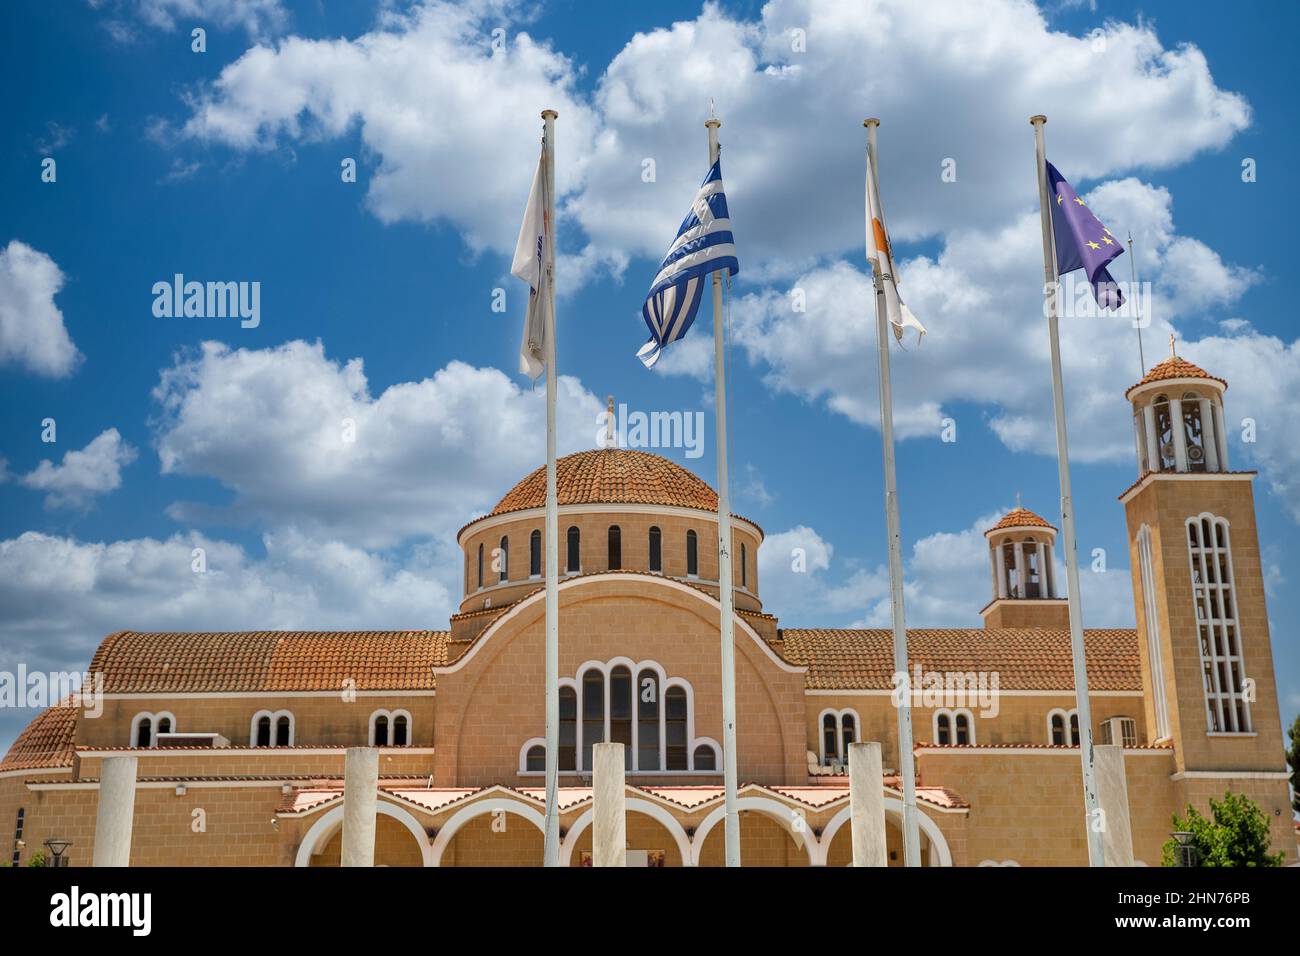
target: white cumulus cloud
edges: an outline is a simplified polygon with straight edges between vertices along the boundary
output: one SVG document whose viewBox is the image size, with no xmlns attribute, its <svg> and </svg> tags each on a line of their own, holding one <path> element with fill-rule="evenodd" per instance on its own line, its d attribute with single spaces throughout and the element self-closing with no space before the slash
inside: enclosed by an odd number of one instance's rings
<svg viewBox="0 0 1300 956">
<path fill-rule="evenodd" d="M 115 490 L 121 486 L 121 469 L 137 458 L 137 451 L 126 442 L 116 428 L 110 428 L 100 434 L 82 449 L 67 452 L 59 465 L 48 459 L 41 461 L 36 468 L 19 479 L 22 485 L 46 493 L 45 503 L 47 507 L 83 507 L 96 497 Z"/>
<path fill-rule="evenodd" d="M 64 284 L 64 275 L 53 259 L 18 240 L 12 240 L 0 252 L 0 365 L 10 364 L 20 366 L 35 374 L 56 378 L 68 376 L 83 359 L 67 332 L 62 313 L 53 300 Z"/>
</svg>

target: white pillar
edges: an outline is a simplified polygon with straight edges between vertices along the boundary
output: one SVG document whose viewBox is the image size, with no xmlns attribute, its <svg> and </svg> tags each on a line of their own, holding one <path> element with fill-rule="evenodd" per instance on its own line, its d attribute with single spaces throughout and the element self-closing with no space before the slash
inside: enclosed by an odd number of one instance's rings
<svg viewBox="0 0 1300 956">
<path fill-rule="evenodd" d="M 1018 597 L 1023 599 L 1027 596 L 1026 591 L 1025 582 L 1026 578 L 1024 552 L 1022 542 L 1016 541 L 1014 544 L 1014 557 L 1017 582 Z"/>
<path fill-rule="evenodd" d="M 994 599 L 998 598 L 1000 595 L 998 582 L 999 578 L 998 572 L 999 570 L 998 565 L 999 553 L 996 548 L 991 547 L 989 551 L 991 569 L 992 573 L 992 591 Z"/>
<path fill-rule="evenodd" d="M 1217 430 L 1215 426 L 1212 403 L 1207 399 L 1200 399 L 1198 404 L 1200 410 L 1202 434 L 1202 444 L 1206 462 L 1207 471 L 1218 472 L 1219 468 L 1217 440 Z"/>
<path fill-rule="evenodd" d="M 1005 541 L 999 543 L 996 549 L 997 561 L 997 598 L 1004 599 L 1008 597 L 1005 551 Z"/>
<path fill-rule="evenodd" d="M 129 867 L 132 837 L 137 768 L 137 756 L 116 756 L 102 759 L 101 766 L 92 865 L 96 867 Z"/>
<path fill-rule="evenodd" d="M 626 867 L 626 820 L 624 774 L 624 745 L 620 743 L 598 743 L 593 746 L 593 865 L 597 867 Z"/>
<path fill-rule="evenodd" d="M 1162 457 L 1160 453 L 1159 442 L 1154 406 L 1149 403 L 1143 406 L 1143 417 L 1146 447 L 1147 451 L 1147 471 L 1158 472 L 1162 470 Z"/>
<path fill-rule="evenodd" d="M 1123 750 L 1120 745 L 1097 745 L 1095 751 L 1099 808 L 1104 812 L 1103 846 L 1105 865 L 1112 867 L 1133 867 L 1134 863 L 1130 818 Z"/>
<path fill-rule="evenodd" d="M 1175 471 L 1184 473 L 1188 471 L 1187 444 L 1185 426 L 1183 419 L 1182 403 L 1181 399 L 1171 399 L 1169 403 L 1172 430 L 1175 449 Z"/>
<path fill-rule="evenodd" d="M 848 755 L 850 786 L 852 861 L 855 867 L 884 867 L 888 865 L 881 746 L 880 742 L 859 742 L 848 745 Z"/>
<path fill-rule="evenodd" d="M 1212 402 L 1212 409 L 1214 418 L 1220 468 L 1224 472 L 1229 472 L 1227 434 L 1222 406 L 1217 402 Z"/>
<path fill-rule="evenodd" d="M 378 747 L 347 748 L 345 755 L 344 794 L 344 813 L 341 855 L 341 867 L 373 867 L 374 861 L 379 755 Z"/>
<path fill-rule="evenodd" d="M 1047 597 L 1054 599 L 1058 597 L 1055 580 L 1054 559 L 1053 547 L 1051 543 L 1046 543 L 1044 549 L 1045 559 L 1045 566 L 1044 570 L 1047 590 L 1046 591 Z"/>
<path fill-rule="evenodd" d="M 1042 541 L 1036 542 L 1036 558 L 1039 583 L 1039 598 L 1045 598 L 1049 596 L 1046 566 L 1046 544 Z"/>
</svg>

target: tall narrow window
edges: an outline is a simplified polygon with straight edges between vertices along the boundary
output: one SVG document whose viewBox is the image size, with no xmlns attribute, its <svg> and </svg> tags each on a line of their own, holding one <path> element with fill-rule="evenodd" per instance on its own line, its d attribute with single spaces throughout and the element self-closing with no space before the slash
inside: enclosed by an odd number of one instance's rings
<svg viewBox="0 0 1300 956">
<path fill-rule="evenodd" d="M 688 770 L 688 735 L 687 730 L 688 704 L 686 694 L 682 688 L 674 686 L 669 688 L 665 695 L 665 725 L 667 770 Z"/>
<path fill-rule="evenodd" d="M 955 743 L 963 745 L 968 744 L 972 742 L 971 738 L 970 719 L 965 713 L 958 712 L 955 716 L 954 721 L 955 731 L 954 735 Z"/>
<path fill-rule="evenodd" d="M 656 526 L 649 529 L 649 570 L 652 572 L 662 572 L 662 537 L 660 529 Z"/>
<path fill-rule="evenodd" d="M 136 738 L 134 746 L 139 748 L 150 747 L 152 740 L 152 720 L 148 718 L 144 718 L 138 722 Z"/>
<path fill-rule="evenodd" d="M 593 745 L 604 741 L 604 676 L 600 671 L 593 668 L 585 672 L 582 681 L 582 696 L 583 722 L 582 726 L 583 770 L 593 769 Z"/>
<path fill-rule="evenodd" d="M 936 715 L 935 720 L 937 743 L 941 745 L 952 744 L 951 716 L 946 713 L 940 713 Z"/>
<path fill-rule="evenodd" d="M 636 689 L 637 697 L 637 715 L 638 759 L 637 768 L 642 771 L 655 771 L 660 769 L 659 708 L 659 690 L 658 676 L 653 670 L 643 669 L 638 676 Z"/>
<path fill-rule="evenodd" d="M 25 808 L 19 807 L 17 810 L 15 835 L 14 840 L 14 848 L 12 853 L 11 864 L 14 868 L 20 866 L 21 852 L 20 843 L 23 839 L 25 812 Z"/>
<path fill-rule="evenodd" d="M 389 743 L 389 721 L 387 715 L 381 715 L 375 718 L 374 740 L 373 743 L 376 746 L 387 746 Z"/>
<path fill-rule="evenodd" d="M 1155 718 L 1156 740 L 1166 739 L 1170 736 L 1168 706 L 1163 669 L 1163 658 L 1156 598 L 1156 591 L 1150 526 L 1143 524 L 1137 535 L 1141 589 L 1148 661 Z"/>
<path fill-rule="evenodd" d="M 568 573 L 575 574 L 580 572 L 580 532 L 578 527 L 572 526 L 567 530 L 566 569 Z"/>
<path fill-rule="evenodd" d="M 1079 718 L 1077 712 L 1071 712 L 1070 717 L 1070 742 L 1072 746 L 1080 746 L 1080 737 Z"/>
<path fill-rule="evenodd" d="M 1172 471 L 1176 469 L 1176 452 L 1174 434 L 1175 424 L 1172 419 L 1171 406 L 1167 395 L 1158 395 L 1153 403 L 1156 431 L 1157 447 L 1160 460 L 1158 471 Z"/>
<path fill-rule="evenodd" d="M 856 722 L 853 714 L 849 713 L 845 713 L 841 715 L 842 735 L 842 747 L 845 765 L 848 761 L 849 746 L 856 741 Z"/>
<path fill-rule="evenodd" d="M 698 560 L 698 540 L 695 530 L 688 530 L 686 536 L 687 575 L 693 577 L 698 576 L 699 571 Z"/>
<path fill-rule="evenodd" d="M 742 588 L 748 588 L 747 565 L 747 549 L 746 544 L 742 542 L 740 546 L 740 570 L 741 584 Z"/>
<path fill-rule="evenodd" d="M 540 530 L 533 530 L 530 535 L 530 577 L 537 577 L 541 575 L 542 571 L 542 538 Z"/>
<path fill-rule="evenodd" d="M 1244 665 L 1235 606 L 1228 522 L 1222 518 L 1206 513 L 1187 521 L 1190 566 L 1200 643 L 1208 731 L 1212 733 L 1248 733 L 1254 731 L 1245 690 Z"/>
<path fill-rule="evenodd" d="M 1184 432 L 1187 448 L 1189 471 L 1204 472 L 1207 466 L 1204 441 L 1204 434 L 1199 397 L 1194 393 L 1185 393 L 1181 402 Z"/>
<path fill-rule="evenodd" d="M 610 673 L 610 742 L 624 744 L 625 769 L 632 769 L 632 676 L 630 669 L 624 666 L 619 666 L 612 669 Z"/>
<path fill-rule="evenodd" d="M 502 536 L 499 545 L 499 581 L 504 582 L 508 580 L 509 540 L 507 536 Z"/>
<path fill-rule="evenodd" d="M 574 689 L 568 686 L 560 688 L 559 697 L 560 722 L 559 729 L 559 771 L 576 771 L 577 709 L 577 696 Z"/>
<path fill-rule="evenodd" d="M 409 722 L 407 717 L 403 715 L 396 715 L 393 720 L 392 737 L 392 745 L 397 746 L 405 746 L 408 744 L 409 732 Z"/>
<path fill-rule="evenodd" d="M 828 713 L 823 716 L 822 727 L 823 755 L 823 763 L 828 766 L 835 762 L 839 759 L 838 746 L 838 731 L 836 717 L 833 713 Z"/>
<path fill-rule="evenodd" d="M 276 747 L 284 747 L 292 745 L 292 725 L 290 717 L 282 715 L 277 719 L 276 726 Z"/>
<path fill-rule="evenodd" d="M 1050 721 L 1051 731 L 1051 743 L 1057 746 L 1064 745 L 1066 741 L 1065 732 L 1065 718 L 1063 714 L 1058 712 L 1053 714 Z"/>
<path fill-rule="evenodd" d="M 263 747 L 269 747 L 272 743 L 272 722 L 270 716 L 262 716 L 257 723 L 256 746 Z"/>
<path fill-rule="evenodd" d="M 535 745 L 527 750 L 525 768 L 531 772 L 541 772 L 545 771 L 545 747 L 540 745 Z"/>
<path fill-rule="evenodd" d="M 608 569 L 613 570 L 622 568 L 621 551 L 621 531 L 618 525 L 609 526 L 608 533 Z"/>
<path fill-rule="evenodd" d="M 1035 599 L 1042 597 L 1042 571 L 1039 567 L 1038 560 L 1038 543 L 1032 538 L 1026 538 L 1022 544 L 1024 566 L 1025 564 L 1025 598 Z"/>
<path fill-rule="evenodd" d="M 478 547 L 477 562 L 477 585 L 478 589 L 482 589 L 484 585 L 484 544 L 480 543 Z"/>
</svg>

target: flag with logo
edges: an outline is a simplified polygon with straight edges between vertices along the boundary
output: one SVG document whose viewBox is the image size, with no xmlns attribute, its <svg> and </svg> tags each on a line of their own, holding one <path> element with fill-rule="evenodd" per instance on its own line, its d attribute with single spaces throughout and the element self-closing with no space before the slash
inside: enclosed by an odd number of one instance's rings
<svg viewBox="0 0 1300 956">
<path fill-rule="evenodd" d="M 520 350 L 520 372 L 535 380 L 543 373 L 545 361 L 545 312 L 547 297 L 544 293 L 544 284 L 550 281 L 548 257 L 549 253 L 546 190 L 548 183 L 544 147 L 533 180 L 511 267 L 511 273 L 529 286 L 529 295 Z"/>
<path fill-rule="evenodd" d="M 915 328 L 918 333 L 918 343 L 927 330 L 902 301 L 897 288 L 898 278 L 892 255 L 892 248 L 884 223 L 884 214 L 869 157 L 866 166 L 866 203 L 867 207 L 866 248 L 868 260 L 879 273 L 886 304 L 886 315 L 893 329 L 896 339 L 901 343 L 905 328 Z"/>
<path fill-rule="evenodd" d="M 652 283 L 643 306 L 643 317 L 652 337 L 636 354 L 647 368 L 653 367 L 668 344 L 683 337 L 693 322 L 699 307 L 706 278 L 714 272 L 725 269 L 733 276 L 738 273 L 738 263 L 721 176 L 719 160 L 712 165 L 691 206 Z"/>
<path fill-rule="evenodd" d="M 1069 183 L 1049 161 L 1046 167 L 1056 253 L 1058 276 L 1084 268 L 1098 306 L 1109 311 L 1120 308 L 1126 300 L 1105 266 L 1124 252 L 1123 244 L 1095 216 Z"/>
</svg>

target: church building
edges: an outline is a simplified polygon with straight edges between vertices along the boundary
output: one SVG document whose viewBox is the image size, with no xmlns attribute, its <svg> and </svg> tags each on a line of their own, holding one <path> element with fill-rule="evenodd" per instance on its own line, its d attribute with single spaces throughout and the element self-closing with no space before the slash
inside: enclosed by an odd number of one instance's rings
<svg viewBox="0 0 1300 956">
<path fill-rule="evenodd" d="M 0 761 L 0 821 L 14 829 L 10 861 L 21 866 L 50 839 L 72 844 L 63 854 L 74 867 L 91 863 L 103 763 L 119 755 L 136 757 L 131 865 L 331 866 L 340 863 L 345 749 L 370 745 L 379 751 L 375 863 L 390 866 L 534 866 L 542 864 L 545 765 L 543 543 L 545 468 L 538 468 L 457 535 L 463 558 L 463 599 L 444 629 L 411 631 L 191 633 L 116 632 L 103 639 L 87 669 L 103 686 L 100 700 L 52 706 L 33 721 Z M 1297 860 L 1250 473 L 1229 469 L 1223 380 L 1174 355 L 1130 388 L 1138 478 L 1119 495 L 1127 521 L 1136 627 L 1084 630 L 1095 740 L 1122 746 L 1135 858 L 1158 866 L 1174 813 L 1232 790 L 1249 795 L 1270 819 L 1273 849 Z M 569 454 L 558 462 L 560 584 L 560 815 L 562 861 L 576 867 L 591 862 L 593 743 L 622 742 L 626 754 L 628 863 L 653 866 L 719 866 L 724 856 L 716 493 L 703 479 L 663 457 L 623 447 Z M 1056 528 L 1019 506 L 988 530 L 989 596 L 980 625 L 910 629 L 907 648 L 920 695 L 912 711 L 922 860 L 928 866 L 1086 865 L 1079 739 L 1066 600 L 1055 567 Z M 764 604 L 757 560 L 764 533 L 754 521 L 733 519 L 738 770 L 742 862 L 755 866 L 845 865 L 851 860 L 846 747 L 857 740 L 882 742 L 890 864 L 901 865 L 901 794 L 890 630 L 801 628 Z"/>
</svg>

